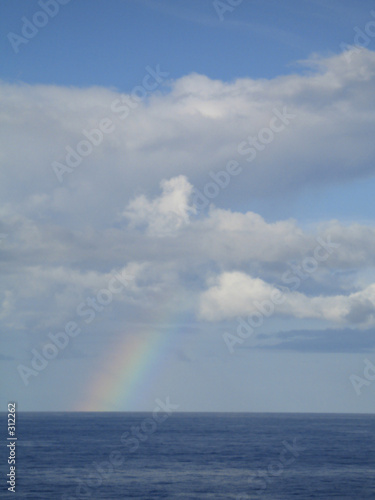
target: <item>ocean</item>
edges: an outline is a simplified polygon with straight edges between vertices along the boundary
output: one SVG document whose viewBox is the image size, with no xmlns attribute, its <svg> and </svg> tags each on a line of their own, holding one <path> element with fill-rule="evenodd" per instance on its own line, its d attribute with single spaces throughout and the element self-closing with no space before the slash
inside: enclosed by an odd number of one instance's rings
<svg viewBox="0 0 375 500">
<path fill-rule="evenodd" d="M 375 415 L 367 415 L 212 413 L 71 413 L 20 413 L 17 418 L 16 467 L 16 494 L 8 492 L 6 482 L 8 447 L 2 446 L 2 498 L 41 500 L 74 500 L 80 498 L 104 500 L 137 499 L 262 499 L 266 500 L 319 499 L 362 500 L 375 499 Z M 3 427 L 6 431 L 6 416 L 2 414 Z"/>
</svg>

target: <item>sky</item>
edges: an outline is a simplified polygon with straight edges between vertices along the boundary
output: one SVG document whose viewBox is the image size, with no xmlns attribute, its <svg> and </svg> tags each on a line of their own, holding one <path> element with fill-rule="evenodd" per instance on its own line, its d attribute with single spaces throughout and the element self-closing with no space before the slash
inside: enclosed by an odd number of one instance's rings
<svg viewBox="0 0 375 500">
<path fill-rule="evenodd" d="M 0 3 L 0 98 L 1 102 L 0 195 L 0 339 L 1 407 L 15 400 L 20 411 L 153 411 L 156 398 L 179 406 L 177 411 L 373 413 L 375 382 L 375 227 L 372 207 L 375 184 L 375 8 L 372 1 L 274 0 L 110 0 L 20 0 Z"/>
</svg>

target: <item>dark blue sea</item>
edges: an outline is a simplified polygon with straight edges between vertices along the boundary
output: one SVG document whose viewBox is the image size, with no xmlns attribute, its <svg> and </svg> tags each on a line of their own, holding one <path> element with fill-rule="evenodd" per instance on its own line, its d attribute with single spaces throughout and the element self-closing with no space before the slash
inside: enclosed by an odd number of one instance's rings
<svg viewBox="0 0 375 500">
<path fill-rule="evenodd" d="M 375 416 L 308 414 L 201 414 L 98 413 L 18 413 L 17 419 L 16 468 L 16 493 L 7 492 L 6 475 L 9 470 L 4 432 L 1 467 L 2 477 L 2 498 L 46 500 L 87 498 L 100 500 L 121 499 L 263 499 L 267 500 L 316 499 L 351 499 L 356 500 L 375 499 Z M 6 427 L 5 417 L 2 413 L 2 429 Z"/>
</svg>

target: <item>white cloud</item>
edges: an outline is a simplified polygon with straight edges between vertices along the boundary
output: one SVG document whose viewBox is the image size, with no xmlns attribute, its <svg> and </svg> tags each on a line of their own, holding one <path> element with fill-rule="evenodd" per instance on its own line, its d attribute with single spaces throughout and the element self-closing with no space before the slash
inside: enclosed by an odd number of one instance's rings
<svg viewBox="0 0 375 500">
<path fill-rule="evenodd" d="M 0 186 L 0 232 L 8 236 L 0 240 L 2 281 L 0 287 L 3 317 L 27 329 L 61 321 L 84 295 L 104 286 L 112 271 L 133 266 L 136 278 L 116 315 L 120 323 L 132 314 L 129 304 L 151 309 L 174 299 L 193 313 L 200 301 L 202 316 L 210 320 L 230 317 L 248 310 L 249 302 L 267 297 L 290 262 L 300 263 L 314 252 L 318 235 L 340 245 L 298 291 L 291 291 L 279 314 L 363 325 L 370 322 L 373 307 L 372 276 L 367 271 L 374 266 L 375 229 L 370 226 L 332 221 L 303 230 L 297 220 L 278 220 L 272 223 L 247 208 L 249 198 L 279 196 L 280 203 L 307 187 L 322 184 L 339 184 L 345 181 L 375 175 L 375 149 L 373 140 L 375 52 L 361 50 L 348 65 L 347 54 L 308 60 L 306 73 L 259 80 L 244 78 L 231 82 L 213 80 L 203 75 L 191 74 L 171 82 L 169 90 L 140 103 L 123 120 L 111 110 L 111 103 L 122 95 L 115 90 L 99 88 L 80 89 L 51 86 L 0 84 L 1 118 L 4 131 L 0 140 L 2 175 Z M 112 120 L 115 129 L 59 184 L 51 167 L 53 161 L 65 162 L 66 146 L 74 148 L 84 138 L 83 131 L 94 129 L 105 116 Z M 238 145 L 269 125 L 274 109 L 285 108 L 297 117 L 251 162 L 238 153 Z M 237 159 L 242 169 L 221 192 L 207 212 L 198 212 L 193 205 L 193 186 L 201 190 L 212 180 L 209 173 L 223 170 L 230 159 Z M 218 276 L 207 290 L 206 280 L 210 276 Z M 360 284 L 356 278 L 359 268 L 362 273 Z"/>
<path fill-rule="evenodd" d="M 292 276 L 290 265 L 295 265 L 303 271 L 304 262 L 309 262 L 322 242 L 327 248 L 318 250 L 318 266 L 313 273 L 308 272 L 308 298 L 304 281 L 300 280 L 301 289 L 288 295 L 288 303 L 277 310 L 282 314 L 303 318 L 316 318 L 335 321 L 365 322 L 372 309 L 371 298 L 362 293 L 372 282 L 373 274 L 367 272 L 374 264 L 375 228 L 353 224 L 345 227 L 336 220 L 304 231 L 295 220 L 285 220 L 269 223 L 258 214 L 251 212 L 242 213 L 211 207 L 208 213 L 195 218 L 191 198 L 192 185 L 184 176 L 161 181 L 162 193 L 151 200 L 141 195 L 126 205 L 126 220 L 104 230 L 89 227 L 82 230 L 65 229 L 49 220 L 38 220 L 35 212 L 31 212 L 29 217 L 11 214 L 9 207 L 1 212 L 5 230 L 9 236 L 1 242 L 3 254 L 1 293 L 12 292 L 17 308 L 22 302 L 22 312 L 18 311 L 18 321 L 24 320 L 25 324 L 37 314 L 41 317 L 50 315 L 58 321 L 74 308 L 84 295 L 104 287 L 116 270 L 125 269 L 136 277 L 124 294 L 115 299 L 145 308 L 172 300 L 172 296 L 190 296 L 189 304 L 192 314 L 200 301 L 202 317 L 212 320 L 224 319 L 248 311 L 250 301 L 265 300 L 273 292 L 270 283 L 280 283 L 286 271 Z M 215 274 L 221 277 L 206 290 L 206 278 Z M 119 314 L 129 315 L 129 309 Z M 45 203 L 41 197 L 36 204 Z M 363 269 L 360 281 L 356 278 Z M 255 272 L 258 279 L 250 278 Z"/>
<path fill-rule="evenodd" d="M 129 203 L 122 215 L 131 221 L 132 226 L 139 226 L 146 225 L 149 234 L 159 236 L 171 235 L 180 228 L 188 224 L 190 215 L 197 212 L 193 206 L 189 204 L 189 200 L 193 187 L 184 176 L 180 176 L 167 180 L 161 181 L 162 195 L 150 202 L 144 195 L 140 196 L 129 202 Z"/>
<path fill-rule="evenodd" d="M 213 321 L 250 315 L 256 313 L 266 317 L 270 314 L 261 311 L 273 311 L 277 314 L 286 315 L 298 318 L 320 319 L 339 324 L 351 323 L 363 326 L 369 326 L 375 324 L 375 283 L 360 291 L 347 295 L 325 296 L 310 297 L 300 292 L 291 291 L 286 288 L 282 291 L 258 278 L 254 278 L 244 273 L 238 272 L 226 272 L 217 277 L 208 289 L 201 294 L 200 314 L 203 319 Z M 268 308 L 263 307 L 264 302 L 268 303 Z"/>
<path fill-rule="evenodd" d="M 59 213 L 61 224 L 81 226 L 92 222 L 93 214 L 97 225 L 106 226 L 124 206 L 124 200 L 129 201 L 141 191 L 156 195 L 160 180 L 184 175 L 199 189 L 209 180 L 208 171 L 224 168 L 229 159 L 238 158 L 243 166 L 243 173 L 227 188 L 226 201 L 245 202 L 249 196 L 273 196 L 275 192 L 292 194 L 307 186 L 333 183 L 374 175 L 375 155 L 373 132 L 375 113 L 373 89 L 375 74 L 375 53 L 364 48 L 348 62 L 346 54 L 323 58 L 313 58 L 306 63 L 310 72 L 260 80 L 244 78 L 228 83 L 193 74 L 175 80 L 166 94 L 151 96 L 146 103 L 139 103 L 124 120 L 111 110 L 111 104 L 122 95 L 114 90 L 99 88 L 77 89 L 52 86 L 0 84 L 3 132 L 0 144 L 4 177 L 1 182 L 0 193 L 3 200 L 23 211 L 32 204 L 39 213 Z M 51 167 L 53 161 L 65 162 L 66 145 L 74 149 L 84 137 L 83 132 L 97 128 L 100 120 L 106 117 L 112 120 L 115 129 L 70 173 L 65 175 L 62 188 Z M 289 126 L 250 163 L 237 152 L 238 145 L 268 125 L 275 109 L 285 108 L 296 116 Z"/>
</svg>

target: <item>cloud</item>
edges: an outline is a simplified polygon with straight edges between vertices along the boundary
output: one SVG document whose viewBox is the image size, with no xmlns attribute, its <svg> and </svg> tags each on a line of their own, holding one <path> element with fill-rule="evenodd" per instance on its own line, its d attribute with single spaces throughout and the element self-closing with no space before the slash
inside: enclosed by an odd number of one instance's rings
<svg viewBox="0 0 375 500">
<path fill-rule="evenodd" d="M 348 295 L 324 296 L 310 297 L 300 292 L 284 289 L 282 293 L 275 287 L 258 278 L 254 278 L 244 273 L 238 272 L 226 272 L 217 277 L 208 289 L 201 294 L 200 314 L 203 319 L 214 321 L 255 314 L 269 317 L 272 313 L 300 318 L 319 319 L 340 324 L 350 323 L 362 326 L 367 326 L 375 323 L 375 284 L 370 285 L 364 289 Z M 262 312 L 263 310 L 272 311 L 271 314 Z M 267 308 L 263 304 L 267 302 Z"/>
<path fill-rule="evenodd" d="M 257 338 L 258 342 L 256 347 L 260 349 L 275 350 L 284 350 L 302 352 L 353 352 L 362 353 L 373 352 L 375 348 L 375 329 L 358 330 L 347 328 L 338 328 L 336 329 L 310 330 L 295 330 L 284 332 L 280 332 L 273 336 L 267 335 L 262 335 Z M 244 345 L 239 348 L 251 348 L 248 346 Z"/>
<path fill-rule="evenodd" d="M 6 327 L 32 335 L 62 326 L 72 317 L 79 302 L 106 285 L 112 273 L 127 269 L 135 279 L 113 302 L 109 330 L 142 318 L 152 319 L 155 312 L 172 304 L 178 310 L 199 311 L 204 320 L 219 321 L 250 313 L 254 301 L 266 300 L 291 266 L 301 266 L 314 255 L 318 237 L 337 246 L 307 279 L 301 279 L 298 290 L 291 289 L 277 313 L 292 318 L 311 318 L 338 325 L 370 325 L 373 321 L 374 294 L 373 289 L 375 230 L 371 225 L 324 221 L 308 228 L 296 220 L 278 220 L 276 202 L 273 222 L 248 209 L 249 199 L 288 200 L 308 189 L 371 177 L 375 174 L 374 107 L 375 53 L 364 49 L 348 60 L 349 52 L 325 58 L 312 57 L 299 73 L 270 79 L 243 78 L 228 83 L 193 73 L 168 83 L 161 91 L 134 105 L 125 119 L 112 109 L 116 99 L 133 98 L 110 88 L 78 88 L 0 83 L 1 118 L 4 132 L 0 140 L 2 170 L 0 220 L 0 233 L 7 236 L 0 241 L 0 265 L 3 278 L 0 284 L 0 319 Z M 113 130 L 59 183 L 51 166 L 54 161 L 66 162 L 67 151 L 75 150 L 87 132 L 97 128 L 103 117 L 112 120 Z M 203 191 L 208 182 L 234 158 L 242 169 L 204 210 L 198 208 L 195 190 Z M 271 142 L 258 149 L 254 162 L 245 151 L 275 117 L 275 109 L 296 115 Z"/>
<path fill-rule="evenodd" d="M 196 215 L 192 197 L 192 185 L 185 176 L 177 176 L 160 182 L 161 192 L 151 199 L 144 195 L 138 196 L 126 204 L 121 216 L 104 229 L 85 227 L 81 230 L 62 228 L 58 222 L 5 213 L 10 236 L 3 243 L 3 280 L 0 287 L 4 302 L 0 313 L 8 327 L 35 330 L 48 327 L 58 327 L 73 315 L 78 304 L 88 296 L 107 286 L 114 273 L 134 276 L 125 291 L 117 296 L 111 306 L 115 312 L 113 319 L 117 324 L 133 316 L 141 308 L 143 314 L 174 300 L 177 308 L 200 312 L 202 318 L 212 321 L 220 321 L 251 312 L 253 302 L 267 300 L 276 290 L 274 282 L 290 287 L 287 301 L 277 309 L 279 315 L 362 325 L 371 324 L 373 312 L 371 277 L 367 271 L 374 264 L 375 229 L 355 224 L 344 226 L 335 220 L 304 231 L 295 220 L 281 220 L 271 224 L 254 212 L 241 213 L 217 208 L 212 204 L 207 213 Z M 349 274 L 353 267 L 363 270 L 363 277 Z"/>
<path fill-rule="evenodd" d="M 161 181 L 162 195 L 150 202 L 144 195 L 140 196 L 129 202 L 128 206 L 122 215 L 126 218 L 130 220 L 132 226 L 139 226 L 146 225 L 149 234 L 159 236 L 170 235 L 182 227 L 189 223 L 190 214 L 196 213 L 195 209 L 189 202 L 193 187 L 184 176 L 180 176 L 167 180 Z"/>
<path fill-rule="evenodd" d="M 52 86 L 0 84 L 3 130 L 1 145 L 4 176 L 0 190 L 1 197 L 11 208 L 45 217 L 59 216 L 61 226 L 91 224 L 94 212 L 96 225 L 105 227 L 125 205 L 141 191 L 152 197 L 158 192 L 160 180 L 185 175 L 194 186 L 201 188 L 209 179 L 209 170 L 223 169 L 230 158 L 239 159 L 243 168 L 240 178 L 229 186 L 224 197 L 226 203 L 245 202 L 250 197 L 272 198 L 275 193 L 291 196 L 304 188 L 369 177 L 374 174 L 375 147 L 373 141 L 375 111 L 373 89 L 375 74 L 375 52 L 363 49 L 348 61 L 347 53 L 325 58 L 311 58 L 304 73 L 265 79 L 242 78 L 229 83 L 211 79 L 203 75 L 191 74 L 170 82 L 168 88 L 135 105 L 126 118 L 113 111 L 113 102 L 126 96 L 114 90 L 96 87 L 81 89 Z M 54 161 L 66 162 L 67 148 L 77 149 L 77 144 L 85 138 L 84 133 L 96 129 L 103 118 L 111 119 L 114 129 L 72 172 L 65 175 L 61 186 L 51 166 Z M 268 127 L 274 111 L 285 108 L 296 117 L 264 150 L 259 151 L 255 161 L 249 161 L 251 155 L 240 154 L 238 148 L 241 143 L 250 141 L 263 129 Z M 21 177 L 24 181 L 16 191 L 13 187 Z"/>
</svg>

